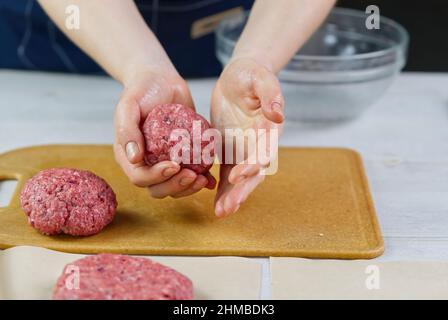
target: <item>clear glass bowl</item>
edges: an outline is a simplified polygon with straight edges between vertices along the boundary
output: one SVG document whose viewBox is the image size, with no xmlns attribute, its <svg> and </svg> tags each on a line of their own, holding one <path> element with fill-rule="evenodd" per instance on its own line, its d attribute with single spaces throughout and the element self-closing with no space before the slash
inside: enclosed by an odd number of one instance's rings
<svg viewBox="0 0 448 320">
<path fill-rule="evenodd" d="M 334 8 L 320 28 L 316 32 L 278 75 L 281 83 L 286 102 L 286 119 L 317 122 L 328 121 L 341 121 L 355 118 L 362 114 L 365 110 L 382 96 L 395 77 L 405 65 L 409 38 L 407 31 L 400 25 L 390 19 L 380 16 L 380 29 L 368 30 L 365 24 L 368 15 L 363 11 L 341 8 Z M 248 12 L 243 15 L 222 21 L 216 31 L 216 53 L 219 60 L 224 65 L 228 62 L 238 39 L 246 23 Z"/>
</svg>

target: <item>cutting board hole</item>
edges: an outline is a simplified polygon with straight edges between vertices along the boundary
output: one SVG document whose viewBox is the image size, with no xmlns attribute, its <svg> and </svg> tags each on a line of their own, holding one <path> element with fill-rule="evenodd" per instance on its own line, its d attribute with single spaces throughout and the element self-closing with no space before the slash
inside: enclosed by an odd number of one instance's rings
<svg viewBox="0 0 448 320">
<path fill-rule="evenodd" d="M 8 206 L 11 200 L 15 190 L 18 182 L 17 180 L 10 179 L 8 180 L 4 180 L 0 181 L 0 207 L 4 207 Z"/>
</svg>

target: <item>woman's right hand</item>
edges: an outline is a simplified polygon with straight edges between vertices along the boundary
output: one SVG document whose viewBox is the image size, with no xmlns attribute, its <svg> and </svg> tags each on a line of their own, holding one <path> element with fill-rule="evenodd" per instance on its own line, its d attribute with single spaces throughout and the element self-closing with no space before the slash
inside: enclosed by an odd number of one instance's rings
<svg viewBox="0 0 448 320">
<path fill-rule="evenodd" d="M 140 187 L 147 187 L 154 198 L 162 198 L 169 196 L 176 198 L 190 195 L 197 192 L 205 187 L 211 189 L 215 188 L 216 180 L 211 174 L 203 175 L 198 175 L 194 171 L 180 167 L 175 161 L 164 161 L 150 167 L 144 162 L 145 140 L 141 130 L 141 125 L 150 111 L 157 105 L 164 104 L 179 103 L 194 109 L 192 98 L 186 82 L 175 71 L 169 72 L 155 68 L 147 69 L 142 68 L 125 79 L 124 83 L 125 87 L 116 109 L 115 116 L 115 136 L 114 151 L 115 157 L 124 172 L 132 183 Z"/>
</svg>

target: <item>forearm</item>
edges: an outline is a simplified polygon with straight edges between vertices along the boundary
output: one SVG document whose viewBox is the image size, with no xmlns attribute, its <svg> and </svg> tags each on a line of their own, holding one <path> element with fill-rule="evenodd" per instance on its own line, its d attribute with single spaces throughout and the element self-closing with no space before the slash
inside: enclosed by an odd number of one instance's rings
<svg viewBox="0 0 448 320">
<path fill-rule="evenodd" d="M 153 68 L 167 68 L 175 70 L 159 42 L 143 20 L 133 0 L 38 0 L 43 8 L 63 32 L 74 42 L 100 65 L 113 77 L 123 83 L 136 72 Z M 66 15 L 65 10 L 68 5 L 77 5 L 80 10 L 80 29 L 69 30 L 65 25 Z"/>
<path fill-rule="evenodd" d="M 275 72 L 278 72 L 292 57 L 297 51 L 307 40 L 318 27 L 327 15 L 334 4 L 336 0 L 257 0 L 254 5 L 247 24 L 238 42 L 233 54 L 233 59 L 244 57 L 252 58 L 265 64 Z"/>
</svg>

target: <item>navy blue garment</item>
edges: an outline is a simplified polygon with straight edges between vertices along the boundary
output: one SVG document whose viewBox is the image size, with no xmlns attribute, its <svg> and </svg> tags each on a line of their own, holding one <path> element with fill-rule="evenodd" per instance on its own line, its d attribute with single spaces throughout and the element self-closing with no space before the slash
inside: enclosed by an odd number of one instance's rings
<svg viewBox="0 0 448 320">
<path fill-rule="evenodd" d="M 231 10 L 247 10 L 251 8 L 254 0 L 136 0 L 136 3 L 146 22 L 158 38 L 181 75 L 185 77 L 202 77 L 218 75 L 221 70 L 220 64 L 216 58 L 215 53 L 214 34 L 207 27 L 207 18 Z M 103 72 L 98 65 L 78 48 L 59 30 L 42 9 L 36 0 L 0 0 L 0 68 L 54 71 L 62 72 L 98 74 Z"/>
</svg>

